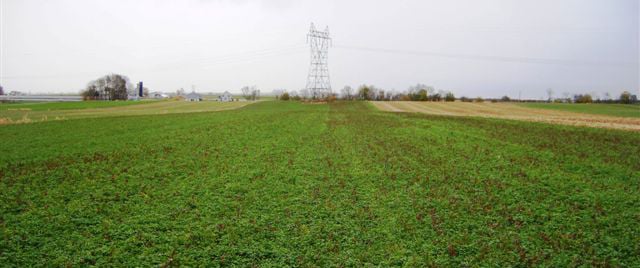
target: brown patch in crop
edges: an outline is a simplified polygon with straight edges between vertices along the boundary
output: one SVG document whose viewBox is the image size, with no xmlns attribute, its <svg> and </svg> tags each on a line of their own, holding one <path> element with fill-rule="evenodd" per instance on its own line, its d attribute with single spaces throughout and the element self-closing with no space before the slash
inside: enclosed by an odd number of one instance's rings
<svg viewBox="0 0 640 268">
<path fill-rule="evenodd" d="M 481 117 L 505 119 L 539 122 L 578 126 L 582 126 L 640 131 L 640 118 L 633 118 L 598 115 L 594 115 L 552 110 L 539 109 L 524 107 L 509 103 L 473 103 L 451 102 L 397 102 L 372 102 L 379 110 L 394 112 L 408 112 L 452 116 L 462 116 Z"/>
<path fill-rule="evenodd" d="M 449 244 L 447 248 L 447 249 L 449 256 L 454 257 L 456 257 L 458 255 L 457 250 L 456 250 L 454 245 L 453 244 Z"/>
</svg>

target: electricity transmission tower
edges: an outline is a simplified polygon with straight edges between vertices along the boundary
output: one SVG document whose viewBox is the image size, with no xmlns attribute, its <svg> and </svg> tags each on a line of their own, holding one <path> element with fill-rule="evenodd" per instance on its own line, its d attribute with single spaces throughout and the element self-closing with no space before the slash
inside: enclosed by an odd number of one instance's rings
<svg viewBox="0 0 640 268">
<path fill-rule="evenodd" d="M 324 31 L 318 31 L 312 22 L 309 34 L 307 36 L 307 41 L 310 45 L 311 49 L 311 62 L 307 82 L 306 88 L 313 99 L 328 97 L 331 93 L 331 89 L 328 66 L 328 49 L 331 44 L 331 40 L 328 27 L 326 27 Z"/>
</svg>

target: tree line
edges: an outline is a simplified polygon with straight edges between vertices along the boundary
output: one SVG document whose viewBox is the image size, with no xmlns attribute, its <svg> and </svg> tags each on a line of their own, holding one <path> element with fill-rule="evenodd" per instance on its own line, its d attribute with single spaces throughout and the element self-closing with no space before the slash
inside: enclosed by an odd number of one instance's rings
<svg viewBox="0 0 640 268">
<path fill-rule="evenodd" d="M 339 94 L 334 93 L 321 101 L 341 99 L 346 100 L 377 101 L 442 101 L 451 102 L 456 100 L 454 93 L 450 91 L 441 90 L 437 90 L 433 87 L 422 84 L 417 84 L 408 88 L 408 90 L 403 92 L 398 92 L 386 90 L 372 85 L 366 85 L 366 84 L 354 89 L 350 86 L 346 86 L 341 89 Z M 276 95 L 276 98 L 282 100 L 305 100 L 309 99 L 309 96 L 305 95 L 305 90 L 302 90 L 300 95 L 296 91 L 286 92 Z M 482 98 L 470 99 L 462 96 L 461 100 L 477 100 Z"/>
<path fill-rule="evenodd" d="M 634 104 L 639 102 L 637 96 L 638 95 L 634 95 L 627 91 L 623 91 L 617 99 L 607 96 L 603 99 L 599 98 L 595 98 L 595 100 L 591 94 L 576 94 L 572 97 L 568 97 L 552 99 L 551 98 L 547 101 L 558 103 L 609 103 L 630 104 Z"/>
<path fill-rule="evenodd" d="M 457 98 L 453 92 L 445 90 L 437 90 L 433 87 L 418 83 L 409 87 L 406 91 L 400 92 L 386 90 L 370 85 L 362 85 L 356 89 L 349 86 L 343 87 L 338 94 L 334 93 L 327 98 L 319 101 L 324 101 L 332 99 L 372 101 L 413 101 L 452 102 L 457 100 L 464 102 L 483 102 L 486 100 L 481 97 L 470 98 L 465 96 Z M 638 103 L 638 97 L 625 90 L 617 99 L 609 97 L 605 99 L 598 98 L 594 99 L 590 94 L 575 94 L 572 98 L 567 96 L 564 98 L 552 98 L 552 92 L 550 89 L 546 91 L 549 95 L 549 99 L 544 101 L 532 100 L 514 100 L 506 95 L 500 98 L 487 99 L 487 101 L 496 102 L 509 102 L 513 101 L 526 102 L 552 102 L 575 103 L 616 103 L 629 104 Z M 304 89 L 299 95 L 296 91 L 279 93 L 276 98 L 282 100 L 307 100 L 310 98 L 304 94 Z"/>
</svg>

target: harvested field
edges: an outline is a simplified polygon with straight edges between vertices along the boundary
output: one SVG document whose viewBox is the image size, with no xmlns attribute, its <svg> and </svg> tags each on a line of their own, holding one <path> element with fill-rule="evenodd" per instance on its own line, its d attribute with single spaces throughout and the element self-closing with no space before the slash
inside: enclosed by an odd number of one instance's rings
<svg viewBox="0 0 640 268">
<path fill-rule="evenodd" d="M 509 103 L 495 103 L 431 102 L 406 102 L 372 102 L 379 110 L 394 112 L 410 112 L 432 114 L 436 115 L 486 117 L 494 118 L 520 120 L 569 125 L 619 129 L 640 131 L 640 118 L 624 117 L 578 113 L 556 110 L 531 108 Z"/>
<path fill-rule="evenodd" d="M 57 120 L 119 116 L 130 116 L 151 115 L 181 113 L 208 112 L 226 110 L 240 108 L 252 102 L 226 102 L 204 101 L 199 102 L 171 101 L 133 102 L 110 102 L 119 105 L 110 107 L 105 106 L 105 102 L 95 101 L 97 102 L 83 102 L 84 106 L 81 108 L 73 108 L 69 109 L 57 107 L 45 110 L 38 107 L 43 106 L 51 106 L 56 104 L 29 105 L 38 109 L 24 108 L 15 108 L 11 105 L 0 106 L 0 124 L 5 124 L 26 123 Z M 70 106 L 65 103 L 57 106 Z M 79 106 L 75 102 L 73 106 Z"/>
<path fill-rule="evenodd" d="M 590 103 L 579 104 L 573 103 L 519 103 L 518 105 L 530 108 L 534 108 L 555 110 L 589 114 L 606 115 L 620 117 L 629 117 L 640 118 L 640 104 L 635 104 L 631 105 L 627 104 L 618 104 L 600 103 L 596 104 Z"/>
</svg>

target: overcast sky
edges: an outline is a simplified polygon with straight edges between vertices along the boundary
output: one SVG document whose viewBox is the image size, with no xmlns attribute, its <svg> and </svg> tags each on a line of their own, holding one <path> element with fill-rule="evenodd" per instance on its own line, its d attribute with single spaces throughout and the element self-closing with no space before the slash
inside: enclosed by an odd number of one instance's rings
<svg viewBox="0 0 640 268">
<path fill-rule="evenodd" d="M 179 88 L 218 92 L 226 90 L 238 92 L 243 85 L 256 85 L 265 92 L 278 88 L 298 90 L 304 87 L 309 66 L 309 48 L 305 38 L 312 21 L 321 29 L 328 25 L 334 42 L 329 54 L 329 68 L 334 92 L 346 85 L 356 87 L 364 83 L 387 89 L 404 90 L 412 84 L 423 83 L 440 89 L 453 91 L 456 95 L 494 97 L 505 95 L 540 99 L 550 87 L 558 97 L 564 92 L 618 95 L 624 89 L 637 93 L 640 87 L 639 68 L 639 0 L 362 0 L 331 0 L 317 1 L 295 0 L 138 0 L 134 1 L 58 0 L 1 0 L 0 83 L 5 89 L 32 92 L 78 92 L 91 80 L 108 73 L 126 74 L 133 82 L 142 81 L 153 91 L 174 91 Z"/>
</svg>

